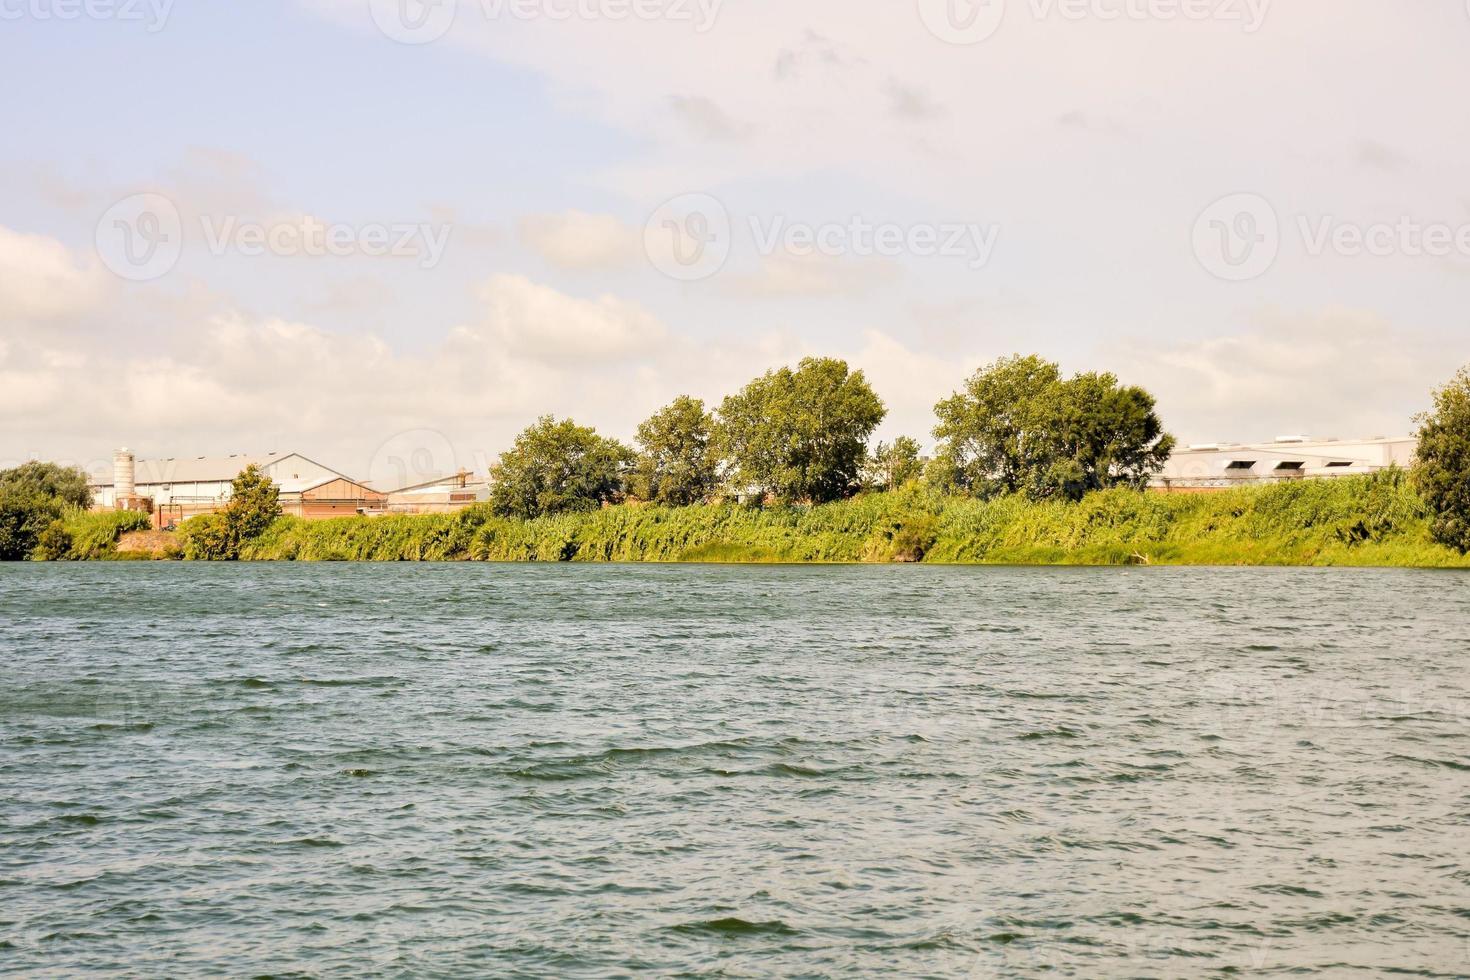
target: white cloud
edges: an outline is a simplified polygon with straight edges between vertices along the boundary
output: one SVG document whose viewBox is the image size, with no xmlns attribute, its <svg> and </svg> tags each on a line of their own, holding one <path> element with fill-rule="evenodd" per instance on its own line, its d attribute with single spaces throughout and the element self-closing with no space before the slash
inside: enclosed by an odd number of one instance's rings
<svg viewBox="0 0 1470 980">
<path fill-rule="evenodd" d="M 1470 359 L 1470 340 L 1451 341 L 1398 327 L 1374 313 L 1345 309 L 1331 309 L 1309 314 L 1265 313 L 1248 332 L 1162 346 L 1138 341 L 1122 344 L 1102 355 L 1126 383 L 1138 383 L 1158 396 L 1160 413 L 1169 429 L 1187 441 L 1260 440 L 1286 433 L 1351 438 L 1373 435 L 1401 435 L 1412 430 L 1412 415 L 1428 406 L 1430 391 L 1450 377 L 1456 366 Z"/>
<path fill-rule="evenodd" d="M 855 257 L 826 256 L 820 253 L 801 255 L 780 252 L 763 258 L 758 272 L 752 275 L 730 278 L 729 285 L 732 292 L 763 297 L 837 297 L 857 294 L 898 278 L 903 270 L 891 260 L 875 256 Z"/>
<path fill-rule="evenodd" d="M 0 226 L 0 321 L 47 321 L 72 316 L 94 307 L 100 300 L 109 284 L 106 273 L 94 264 L 84 268 L 78 264 L 70 250 L 60 242 L 43 236 L 24 234 Z"/>
<path fill-rule="evenodd" d="M 636 262 L 642 255 L 640 233 L 614 216 L 605 214 L 591 214 L 573 209 L 561 213 L 529 215 L 521 220 L 519 227 L 521 240 L 549 263 L 560 268 L 575 270 L 602 270 L 626 267 Z"/>
<path fill-rule="evenodd" d="M 541 359 L 574 361 L 622 357 L 647 352 L 665 340 L 668 332 L 661 322 L 642 307 L 607 294 L 593 300 L 577 299 L 516 275 L 496 275 L 480 289 L 486 333 L 512 353 Z"/>
</svg>

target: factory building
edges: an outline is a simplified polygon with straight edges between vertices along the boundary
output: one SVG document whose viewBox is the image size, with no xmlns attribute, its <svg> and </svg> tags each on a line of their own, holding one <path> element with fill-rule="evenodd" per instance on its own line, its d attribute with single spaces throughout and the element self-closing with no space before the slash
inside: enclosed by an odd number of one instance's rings
<svg viewBox="0 0 1470 980">
<path fill-rule="evenodd" d="M 488 479 L 474 477 L 466 470 L 455 474 L 390 491 L 387 495 L 387 510 L 391 513 L 414 514 L 455 512 L 476 503 L 489 500 L 491 487 Z"/>
<path fill-rule="evenodd" d="M 1305 436 L 1282 436 L 1268 443 L 1219 443 L 1188 446 L 1176 449 L 1162 471 L 1150 482 L 1150 489 L 1161 492 L 1182 493 L 1214 492 L 1244 485 L 1258 485 L 1317 478 L 1337 478 L 1372 473 L 1394 466 L 1406 468 L 1413 463 L 1417 441 L 1412 437 L 1375 437 L 1359 440 L 1315 439 Z"/>
<path fill-rule="evenodd" d="M 166 526 L 196 515 L 220 510 L 229 500 L 232 482 L 243 469 L 254 464 L 278 486 L 282 510 L 289 515 L 312 518 L 384 513 L 387 496 L 297 453 L 238 454 L 226 456 L 138 460 L 125 448 L 115 454 L 112 482 L 93 484 L 94 506 L 104 510 L 124 509 L 150 512 L 158 526 Z"/>
</svg>

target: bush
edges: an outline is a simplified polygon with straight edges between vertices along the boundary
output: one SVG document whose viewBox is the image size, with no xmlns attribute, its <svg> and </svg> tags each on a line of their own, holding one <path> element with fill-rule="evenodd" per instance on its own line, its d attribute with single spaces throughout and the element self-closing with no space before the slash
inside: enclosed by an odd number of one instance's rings
<svg viewBox="0 0 1470 980">
<path fill-rule="evenodd" d="M 0 486 L 0 561 L 19 561 L 29 559 L 37 547 L 42 534 L 62 515 L 62 505 L 58 500 L 35 491 L 13 486 Z"/>
<path fill-rule="evenodd" d="M 226 561 L 239 559 L 239 538 L 224 513 L 211 513 L 193 517 L 184 522 L 180 530 L 183 557 L 192 560 Z"/>
<path fill-rule="evenodd" d="M 34 554 L 35 560 L 48 561 L 58 561 L 67 560 L 72 557 L 73 539 L 62 520 L 55 520 L 41 533 Z"/>
<path fill-rule="evenodd" d="M 71 540 L 69 553 L 66 557 L 72 560 L 91 560 L 110 557 L 115 554 L 118 540 L 125 533 L 149 529 L 152 523 L 148 514 L 131 511 L 115 511 L 95 512 L 72 510 L 67 512 L 63 520 L 65 529 Z"/>
<path fill-rule="evenodd" d="M 1467 566 L 1470 559 L 1431 540 L 1430 512 L 1402 471 L 1389 470 L 1373 476 L 1239 488 L 1215 494 L 1162 495 L 1120 488 L 1087 495 L 1081 502 L 1033 501 L 1020 494 L 985 500 L 941 494 L 920 484 L 823 505 L 755 508 L 726 504 L 683 507 L 621 506 L 521 520 L 498 517 L 484 504 L 453 514 L 337 518 L 318 522 L 284 516 L 251 541 L 233 539 L 221 515 L 192 518 L 182 528 L 186 556 L 197 559 L 413 561 L 420 560 L 559 561 L 904 562 L 1092 564 L 1319 564 Z M 69 521 L 74 556 L 84 549 L 83 534 Z M 98 537 L 116 540 L 111 529 Z M 116 515 L 87 515 L 92 521 Z"/>
</svg>

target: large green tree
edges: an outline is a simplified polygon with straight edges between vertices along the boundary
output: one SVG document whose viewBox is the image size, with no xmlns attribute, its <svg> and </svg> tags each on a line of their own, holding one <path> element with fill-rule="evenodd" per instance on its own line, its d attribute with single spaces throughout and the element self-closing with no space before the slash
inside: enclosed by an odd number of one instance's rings
<svg viewBox="0 0 1470 980">
<path fill-rule="evenodd" d="M 1123 485 L 1142 488 L 1167 460 L 1175 444 L 1156 415 L 1154 398 L 1142 388 L 1121 385 L 1111 373 L 1083 373 L 1064 379 L 1057 365 L 1033 355 L 1002 358 L 974 373 L 961 390 L 936 405 L 942 481 L 978 497 L 1022 492 L 1036 499 L 1060 497 L 1074 500 L 1093 490 Z"/>
<path fill-rule="evenodd" d="M 715 491 L 718 477 L 715 460 L 710 448 L 713 420 L 701 400 L 681 396 L 639 425 L 636 439 L 639 450 L 630 483 L 632 493 L 640 499 L 672 506 L 685 506 L 702 501 Z"/>
<path fill-rule="evenodd" d="M 631 450 L 617 441 L 598 435 L 593 428 L 580 426 L 570 419 L 559 421 L 546 415 L 518 435 L 512 448 L 501 455 L 497 464 L 491 468 L 493 486 L 490 500 L 493 511 L 501 516 L 525 519 L 556 513 L 591 510 L 622 499 L 624 482 L 634 458 Z"/>
<path fill-rule="evenodd" d="M 1416 419 L 1419 424 L 1417 457 L 1413 472 L 1415 486 L 1433 512 L 1431 528 L 1435 539 L 1464 553 L 1470 552 L 1470 367 L 1461 369 L 1449 383 L 1434 393 L 1434 409 Z"/>
<path fill-rule="evenodd" d="M 31 461 L 17 467 L 0 471 L 0 489 L 12 489 L 23 493 L 54 499 L 64 506 L 88 509 L 92 506 L 93 497 L 88 476 L 82 469 L 49 462 Z"/>
<path fill-rule="evenodd" d="M 858 489 L 868 438 L 885 416 L 885 408 L 860 371 L 850 372 L 845 361 L 827 358 L 806 358 L 795 371 L 785 367 L 765 374 L 722 402 L 715 430 L 715 444 L 726 468 L 726 478 L 735 493 L 753 492 L 785 502 L 825 502 L 849 496 Z"/>
<path fill-rule="evenodd" d="M 923 473 L 924 465 L 921 456 L 921 447 L 918 441 L 908 436 L 899 436 L 891 443 L 880 442 L 870 455 L 864 468 L 864 484 L 874 489 L 887 491 L 896 489 L 920 478 Z"/>
</svg>

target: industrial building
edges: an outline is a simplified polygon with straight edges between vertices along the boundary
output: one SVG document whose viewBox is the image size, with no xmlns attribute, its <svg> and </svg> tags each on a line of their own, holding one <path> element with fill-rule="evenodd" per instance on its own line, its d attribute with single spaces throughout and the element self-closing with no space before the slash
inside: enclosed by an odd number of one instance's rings
<svg viewBox="0 0 1470 980">
<path fill-rule="evenodd" d="M 1315 478 L 1338 478 L 1376 472 L 1392 466 L 1406 468 L 1413 463 L 1417 441 L 1412 437 L 1375 437 L 1357 440 L 1315 439 L 1305 436 L 1281 436 L 1268 443 L 1218 443 L 1189 446 L 1175 450 L 1161 472 L 1150 482 L 1150 489 L 1161 492 L 1188 493 L 1220 491 L 1243 485 L 1260 485 Z"/>
<path fill-rule="evenodd" d="M 450 513 L 489 499 L 491 485 L 487 478 L 474 478 L 468 470 L 387 492 L 387 512 L 405 514 Z"/>
<path fill-rule="evenodd" d="M 229 500 L 232 481 L 247 467 L 254 464 L 278 486 L 283 512 L 307 519 L 385 513 L 386 495 L 297 453 L 238 454 L 226 456 L 138 460 L 124 448 L 115 454 L 112 482 L 93 484 L 94 506 L 104 510 L 139 510 L 153 514 L 156 526 L 166 526 L 196 515 L 220 510 Z"/>
</svg>

